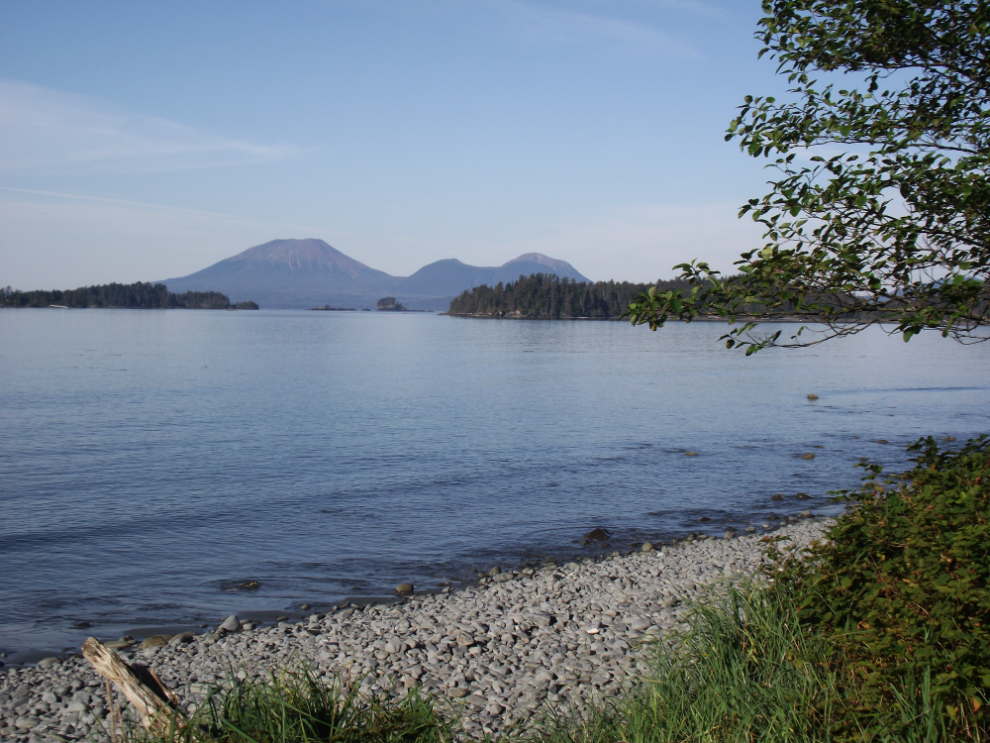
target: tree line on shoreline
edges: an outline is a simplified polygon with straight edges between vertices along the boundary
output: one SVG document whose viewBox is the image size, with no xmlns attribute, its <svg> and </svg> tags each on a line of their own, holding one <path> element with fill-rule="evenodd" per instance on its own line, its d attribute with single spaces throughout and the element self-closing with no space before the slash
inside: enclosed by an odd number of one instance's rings
<svg viewBox="0 0 990 743">
<path fill-rule="evenodd" d="M 504 284 L 500 283 L 492 287 L 482 285 L 466 291 L 452 301 L 447 314 L 473 316 L 545 319 L 620 319 L 630 316 L 630 307 L 641 295 L 664 293 L 682 297 L 688 302 L 694 286 L 688 279 L 680 278 L 652 283 L 637 283 L 609 281 L 580 282 L 550 274 L 536 274 Z M 840 306 L 851 301 L 840 292 L 833 292 L 827 297 L 815 297 L 820 304 L 809 312 L 806 308 L 783 302 L 770 311 L 763 305 L 747 304 L 737 308 L 744 316 L 770 315 L 783 319 L 793 318 L 812 319 L 823 316 L 820 306 Z M 719 307 L 713 306 L 696 313 L 695 317 L 699 319 L 720 317 Z M 724 279 L 724 283 L 738 282 L 741 277 L 731 276 Z"/>
<path fill-rule="evenodd" d="M 138 282 L 131 284 L 114 283 L 81 287 L 74 290 L 42 290 L 26 291 L 14 290 L 9 286 L 0 291 L 0 307 L 47 307 L 52 306 L 72 308 L 196 309 L 258 309 L 258 305 L 250 300 L 233 304 L 225 294 L 213 291 L 203 292 L 191 291 L 178 294 L 170 292 L 164 284 L 152 284 L 148 282 Z"/>
<path fill-rule="evenodd" d="M 607 281 L 588 283 L 546 274 L 535 274 L 527 277 L 521 276 L 517 281 L 504 284 L 500 282 L 493 287 L 483 285 L 464 292 L 450 303 L 448 315 L 481 315 L 495 317 L 568 318 L 618 319 L 637 296 L 652 286 L 658 286 L 664 290 L 686 290 L 690 287 L 686 280 L 661 281 L 653 284 Z"/>
</svg>

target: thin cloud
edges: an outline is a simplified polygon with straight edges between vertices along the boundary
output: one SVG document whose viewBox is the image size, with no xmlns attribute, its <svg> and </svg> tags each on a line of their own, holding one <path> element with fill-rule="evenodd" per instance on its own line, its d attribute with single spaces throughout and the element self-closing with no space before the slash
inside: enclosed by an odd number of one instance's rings
<svg viewBox="0 0 990 743">
<path fill-rule="evenodd" d="M 149 210 L 193 217 L 210 219 L 245 225 L 273 225 L 295 230 L 312 231 L 312 227 L 303 226 L 276 221 L 172 206 L 124 199 L 23 188 L 0 186 L 0 191 L 31 196 L 38 196 L 50 199 L 88 202 L 147 211 Z"/>
<path fill-rule="evenodd" d="M 646 7 L 662 9 L 671 9 L 708 17 L 719 17 L 724 15 L 724 9 L 704 0 L 634 0 L 635 4 Z M 615 0 L 594 0 L 598 4 L 614 5 L 618 4 Z M 628 4 L 628 0 L 621 0 L 621 4 Z"/>
<path fill-rule="evenodd" d="M 519 0 L 502 0 L 490 6 L 511 14 L 518 21 L 522 38 L 530 42 L 555 44 L 565 46 L 599 46 L 603 44 L 618 48 L 625 53 L 662 53 L 685 57 L 698 57 L 698 53 L 688 45 L 661 32 L 647 24 L 630 19 L 541 6 Z"/>
<path fill-rule="evenodd" d="M 259 144 L 225 137 L 169 120 L 136 114 L 97 98 L 54 90 L 9 80 L 0 80 L 0 171 L 9 173 L 114 171 L 119 172 L 159 172 L 277 161 L 299 156 L 300 148 L 283 144 Z"/>
</svg>

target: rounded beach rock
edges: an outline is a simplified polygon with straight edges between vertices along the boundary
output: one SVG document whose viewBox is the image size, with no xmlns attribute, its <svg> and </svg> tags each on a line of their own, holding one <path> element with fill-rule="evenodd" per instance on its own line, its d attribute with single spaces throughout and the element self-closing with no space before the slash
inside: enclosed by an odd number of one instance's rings
<svg viewBox="0 0 990 743">
<path fill-rule="evenodd" d="M 400 695 L 417 686 L 427 696 L 448 700 L 437 709 L 457 724 L 461 739 L 500 738 L 510 731 L 532 733 L 546 706 L 562 714 L 580 714 L 593 701 L 620 697 L 629 685 L 649 672 L 649 643 L 687 625 L 694 603 L 718 601 L 728 587 L 739 581 L 765 582 L 766 546 L 756 535 L 742 534 L 732 539 L 709 539 L 699 533 L 673 547 L 558 565 L 547 560 L 537 568 L 501 572 L 512 580 L 467 585 L 450 593 L 405 595 L 391 603 L 354 606 L 248 630 L 197 636 L 144 651 L 122 648 L 118 651 L 126 662 L 148 666 L 174 692 L 182 709 L 196 708 L 217 684 L 229 687 L 241 680 L 266 679 L 269 671 L 306 664 L 318 678 L 356 682 L 362 693 Z M 91 739 L 110 720 L 104 682 L 82 658 L 70 657 L 46 667 L 4 668 L 0 676 L 0 738 L 20 743 Z M 796 552 L 822 538 L 827 522 L 813 520 L 804 512 L 778 532 Z M 114 692 L 114 702 L 128 713 L 126 700 Z"/>
</svg>

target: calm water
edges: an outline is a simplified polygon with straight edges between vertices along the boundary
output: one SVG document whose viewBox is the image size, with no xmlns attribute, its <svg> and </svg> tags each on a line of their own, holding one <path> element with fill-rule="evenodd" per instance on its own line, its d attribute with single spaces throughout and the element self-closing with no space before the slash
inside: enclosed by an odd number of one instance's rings
<svg viewBox="0 0 990 743">
<path fill-rule="evenodd" d="M 473 570 L 548 555 L 567 557 L 582 553 L 581 534 L 600 525 L 616 532 L 610 550 L 637 541 L 763 523 L 767 514 L 829 509 L 826 491 L 858 483 L 860 455 L 900 468 L 908 461 L 903 446 L 924 434 L 963 438 L 990 430 L 990 344 L 967 348 L 931 335 L 903 343 L 876 332 L 802 351 L 764 352 L 749 360 L 714 343 L 724 325 L 675 325 L 655 334 L 620 323 L 483 321 L 433 316 L 268 311 L 250 312 L 5 310 L 0 313 L 0 650 L 75 646 L 90 633 L 111 638 L 130 628 L 216 621 L 231 612 L 294 611 L 304 602 L 323 607 L 349 597 L 382 595 L 407 579 L 424 588 L 472 575 Z M 769 501 L 777 493 L 809 492 L 812 501 Z M 250 579 L 261 581 L 257 592 L 233 591 L 232 585 Z"/>
</svg>

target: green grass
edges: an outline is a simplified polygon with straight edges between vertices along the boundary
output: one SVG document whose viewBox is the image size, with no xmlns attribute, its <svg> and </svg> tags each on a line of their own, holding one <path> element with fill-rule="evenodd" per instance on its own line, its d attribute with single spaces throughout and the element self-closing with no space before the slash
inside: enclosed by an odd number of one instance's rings
<svg viewBox="0 0 990 743">
<path fill-rule="evenodd" d="M 305 665 L 293 669 L 270 674 L 267 678 L 239 681 L 215 688 L 185 726 L 157 734 L 148 733 L 132 724 L 126 724 L 124 732 L 115 739 L 127 743 L 448 743 L 452 740 L 448 725 L 437 713 L 432 703 L 420 697 L 415 690 L 400 698 L 383 695 L 371 697 L 359 694 L 357 684 L 328 683 Z"/>
<path fill-rule="evenodd" d="M 949 731 L 939 710 L 933 705 L 924 680 L 906 680 L 900 709 L 902 716 L 896 734 L 870 734 L 861 729 L 842 729 L 838 714 L 853 694 L 854 683 L 844 677 L 843 669 L 831 666 L 822 636 L 797 622 L 796 605 L 784 594 L 773 589 L 731 593 L 723 606 L 705 606 L 696 608 L 689 630 L 671 638 L 675 644 L 653 646 L 653 673 L 620 698 L 586 710 L 584 719 L 549 717 L 537 732 L 542 743 L 813 743 L 854 740 L 882 743 L 938 743 L 949 740 L 986 741 L 978 730 L 970 738 L 961 738 Z"/>
<path fill-rule="evenodd" d="M 694 613 L 690 631 L 675 637 L 676 647 L 653 646 L 653 674 L 620 699 L 592 709 L 586 721 L 551 718 L 540 732 L 545 743 L 665 743 L 669 741 L 827 741 L 831 710 L 836 698 L 833 676 L 827 670 L 800 659 L 815 655 L 817 638 L 808 635 L 793 622 L 786 605 L 768 591 L 733 592 L 724 607 L 699 607 Z"/>
</svg>

